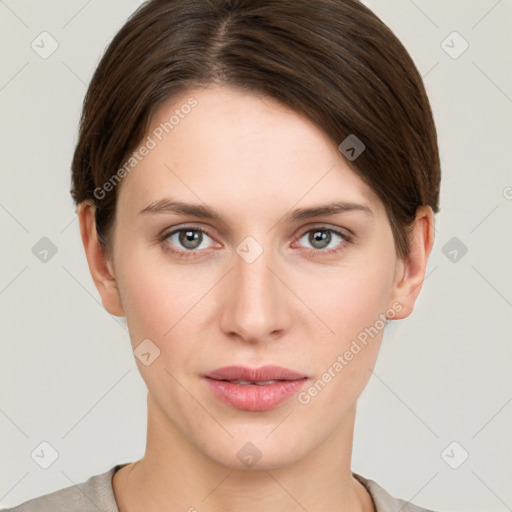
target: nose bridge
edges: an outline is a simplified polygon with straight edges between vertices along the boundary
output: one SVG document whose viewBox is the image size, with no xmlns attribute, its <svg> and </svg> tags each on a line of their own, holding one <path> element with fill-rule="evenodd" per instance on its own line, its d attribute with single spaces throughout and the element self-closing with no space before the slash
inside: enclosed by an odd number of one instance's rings
<svg viewBox="0 0 512 512">
<path fill-rule="evenodd" d="M 238 334 L 242 339 L 255 341 L 264 339 L 276 331 L 286 328 L 286 321 L 285 308 L 286 302 L 282 296 L 282 285 L 273 273 L 275 264 L 275 259 L 269 244 L 265 247 L 254 236 L 248 236 L 237 246 L 233 261 L 233 269 L 230 273 L 229 289 L 224 302 L 224 310 L 221 316 L 223 325 L 221 326 L 225 332 Z"/>
</svg>

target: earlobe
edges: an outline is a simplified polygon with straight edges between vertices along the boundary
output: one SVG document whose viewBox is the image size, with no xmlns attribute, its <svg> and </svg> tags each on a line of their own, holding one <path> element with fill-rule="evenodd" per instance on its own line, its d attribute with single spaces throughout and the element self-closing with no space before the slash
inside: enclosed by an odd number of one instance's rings
<svg viewBox="0 0 512 512">
<path fill-rule="evenodd" d="M 96 286 L 101 297 L 102 303 L 105 308 L 110 314 L 120 317 L 124 315 L 119 292 L 115 277 L 113 264 L 110 258 L 106 254 L 98 239 L 95 222 L 95 206 L 88 202 L 83 202 L 78 205 L 78 216 L 81 236 L 90 272 Z"/>
<path fill-rule="evenodd" d="M 433 217 L 433 212 L 431 206 L 423 206 L 418 209 L 415 221 L 411 231 L 411 246 L 409 254 L 402 260 L 398 260 L 395 273 L 395 278 L 390 304 L 397 302 L 401 304 L 402 308 L 398 314 L 393 318 L 397 319 L 406 318 L 413 312 L 415 303 L 420 292 L 425 278 L 426 268 L 433 245 L 434 240 Z"/>
</svg>

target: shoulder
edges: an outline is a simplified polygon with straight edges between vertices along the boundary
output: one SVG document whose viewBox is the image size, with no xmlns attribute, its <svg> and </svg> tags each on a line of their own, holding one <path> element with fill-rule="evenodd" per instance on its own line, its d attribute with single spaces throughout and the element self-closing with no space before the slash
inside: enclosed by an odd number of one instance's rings
<svg viewBox="0 0 512 512">
<path fill-rule="evenodd" d="M 13 508 L 5 509 L 1 509 L 2 512 L 70 512 L 74 511 L 87 512 L 96 512 L 100 510 L 104 512 L 119 512 L 116 503 L 112 487 L 112 476 L 119 466 L 115 466 L 104 473 L 92 476 L 86 481 L 79 484 L 70 486 L 48 494 L 43 495 L 27 501 Z"/>
<path fill-rule="evenodd" d="M 408 501 L 392 497 L 389 493 L 376 482 L 366 478 L 356 473 L 352 473 L 355 478 L 364 485 L 374 501 L 376 512 L 395 512 L 399 510 L 402 512 L 435 512 L 433 511 L 413 504 Z"/>
</svg>

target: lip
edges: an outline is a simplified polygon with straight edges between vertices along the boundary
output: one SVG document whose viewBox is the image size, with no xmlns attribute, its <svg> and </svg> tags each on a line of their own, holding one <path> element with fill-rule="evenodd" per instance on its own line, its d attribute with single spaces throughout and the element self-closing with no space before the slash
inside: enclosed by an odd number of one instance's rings
<svg viewBox="0 0 512 512">
<path fill-rule="evenodd" d="M 278 366 L 268 365 L 257 368 L 251 368 L 239 366 L 230 366 L 220 368 L 202 375 L 212 393 L 223 403 L 240 410 L 253 411 L 263 411 L 275 408 L 292 396 L 298 393 L 308 379 L 306 375 Z M 261 382 L 276 380 L 277 382 L 266 384 L 240 384 L 228 381 L 235 380 Z"/>
</svg>

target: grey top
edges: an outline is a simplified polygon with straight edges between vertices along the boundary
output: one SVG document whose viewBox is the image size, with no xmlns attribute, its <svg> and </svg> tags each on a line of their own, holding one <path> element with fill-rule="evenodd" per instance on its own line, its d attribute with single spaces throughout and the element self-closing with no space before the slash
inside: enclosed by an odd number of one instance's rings
<svg viewBox="0 0 512 512">
<path fill-rule="evenodd" d="M 120 468 L 127 464 L 119 464 L 104 473 L 90 477 L 87 481 L 75 486 L 70 486 L 62 489 L 27 501 L 13 508 L 1 510 L 8 512 L 119 512 L 112 487 L 112 476 Z M 404 500 L 393 498 L 378 484 L 355 473 L 351 474 L 366 487 L 375 504 L 376 512 L 433 512 L 433 511 L 414 505 Z"/>
</svg>

